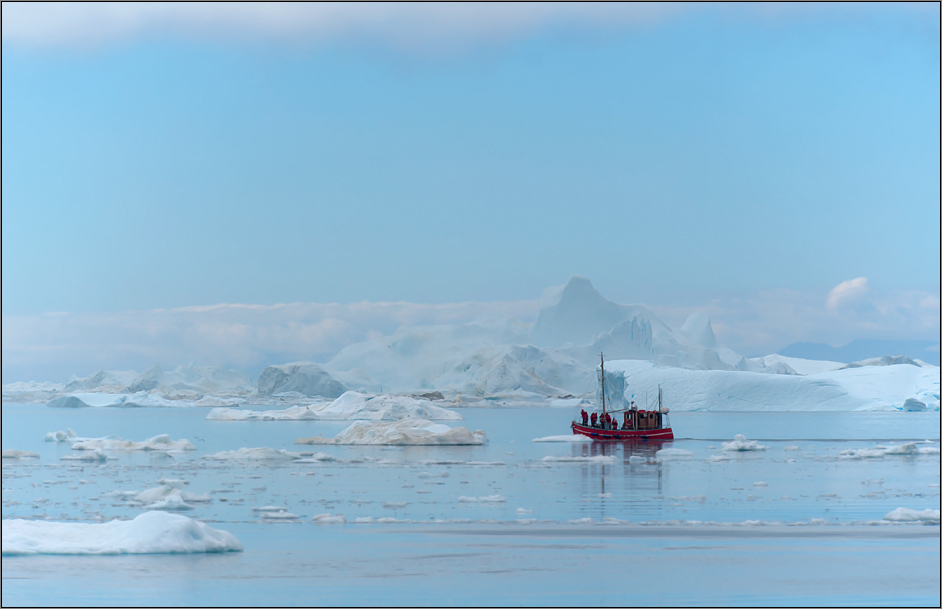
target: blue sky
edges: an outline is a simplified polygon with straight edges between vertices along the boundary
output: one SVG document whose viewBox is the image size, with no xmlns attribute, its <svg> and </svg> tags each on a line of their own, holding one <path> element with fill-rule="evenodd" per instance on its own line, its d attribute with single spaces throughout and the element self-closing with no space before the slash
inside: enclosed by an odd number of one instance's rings
<svg viewBox="0 0 942 609">
<path fill-rule="evenodd" d="M 940 78 L 939 7 L 755 8 L 682 7 L 610 23 L 590 5 L 579 18 L 551 16 L 523 25 L 492 14 L 467 31 L 413 14 L 356 29 L 365 9 L 358 7 L 332 30 L 300 24 L 288 33 L 247 23 L 144 16 L 120 32 L 97 28 L 95 15 L 58 30 L 47 13 L 8 14 L 4 3 L 2 99 L 2 272 L 4 316 L 140 310 L 234 303 L 401 301 L 419 303 L 534 300 L 544 288 L 582 273 L 613 301 L 688 305 L 775 290 L 809 291 L 823 295 L 842 282 L 865 276 L 874 290 L 936 294 L 939 290 Z"/>
</svg>

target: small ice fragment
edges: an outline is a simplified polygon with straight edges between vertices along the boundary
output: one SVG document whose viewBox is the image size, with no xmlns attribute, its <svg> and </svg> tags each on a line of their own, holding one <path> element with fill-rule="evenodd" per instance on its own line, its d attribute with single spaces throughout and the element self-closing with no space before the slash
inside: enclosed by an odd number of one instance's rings
<svg viewBox="0 0 942 609">
<path fill-rule="evenodd" d="M 518 507 L 515 511 L 516 514 L 521 515 L 529 514 L 533 513 L 533 509 L 527 509 L 522 507 Z"/>
<path fill-rule="evenodd" d="M 753 483 L 754 488 L 755 487 L 767 487 L 768 483 L 764 481 L 757 481 Z"/>
</svg>

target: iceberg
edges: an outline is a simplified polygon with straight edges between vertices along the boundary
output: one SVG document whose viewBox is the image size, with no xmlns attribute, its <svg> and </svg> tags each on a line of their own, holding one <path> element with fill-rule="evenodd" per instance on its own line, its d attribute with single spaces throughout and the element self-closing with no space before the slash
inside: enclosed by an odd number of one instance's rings
<svg viewBox="0 0 942 609">
<path fill-rule="evenodd" d="M 271 396 L 279 393 L 296 392 L 309 397 L 339 398 L 346 389 L 343 384 L 335 379 L 320 365 L 309 362 L 296 362 L 282 365 L 269 366 L 263 370 L 258 379 L 257 396 Z"/>
<path fill-rule="evenodd" d="M 723 442 L 720 448 L 724 451 L 737 451 L 741 452 L 746 451 L 758 451 L 767 450 L 768 447 L 760 444 L 755 440 L 747 440 L 745 436 L 741 434 L 736 434 L 733 441 L 729 442 Z"/>
<path fill-rule="evenodd" d="M 228 532 L 215 529 L 205 524 L 180 515 L 156 511 L 144 513 L 129 521 L 116 520 L 101 524 L 71 523 L 6 519 L 2 520 L 2 552 L 3 556 L 34 554 L 140 554 L 163 553 L 198 553 L 242 551 L 243 547 L 237 538 Z"/>
<path fill-rule="evenodd" d="M 940 510 L 936 509 L 927 509 L 920 511 L 904 507 L 900 507 L 886 514 L 882 519 L 893 522 L 921 522 L 929 524 L 939 524 L 940 520 Z"/>
<path fill-rule="evenodd" d="M 370 395 L 349 390 L 332 402 L 290 407 L 283 410 L 258 411 L 224 408 L 215 408 L 208 413 L 206 420 L 239 421 L 323 420 L 398 420 L 408 418 L 417 418 L 433 420 L 462 420 L 461 414 L 435 405 L 430 400 L 398 395 Z"/>
<path fill-rule="evenodd" d="M 33 452 L 14 449 L 3 449 L 2 452 L 2 459 L 38 458 L 40 458 L 39 454 Z"/>
<path fill-rule="evenodd" d="M 481 430 L 472 432 L 464 427 L 451 428 L 446 425 L 423 419 L 404 419 L 399 421 L 389 422 L 375 422 L 357 421 L 338 434 L 335 438 L 330 439 L 319 436 L 295 440 L 296 444 L 343 444 L 366 445 L 478 445 L 487 443 L 486 434 Z"/>
</svg>

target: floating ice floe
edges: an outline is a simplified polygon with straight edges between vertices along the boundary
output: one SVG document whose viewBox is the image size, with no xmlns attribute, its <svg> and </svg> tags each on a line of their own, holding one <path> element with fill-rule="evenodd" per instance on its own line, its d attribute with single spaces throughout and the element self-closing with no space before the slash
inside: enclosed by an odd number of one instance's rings
<svg viewBox="0 0 942 609">
<path fill-rule="evenodd" d="M 693 454 L 691 451 L 675 448 L 667 448 L 656 451 L 655 458 L 658 461 L 682 459 L 689 459 Z"/>
<path fill-rule="evenodd" d="M 923 412 L 927 410 L 927 405 L 923 402 L 914 398 L 907 398 L 904 402 L 902 406 L 902 411 L 917 412 Z"/>
<path fill-rule="evenodd" d="M 939 454 L 939 448 L 935 447 L 917 447 L 915 442 L 911 442 L 898 445 L 892 445 L 888 446 L 878 445 L 872 448 L 852 449 L 841 451 L 840 458 L 846 459 L 879 458 L 892 455 L 918 455 Z"/>
<path fill-rule="evenodd" d="M 572 435 L 563 435 L 549 436 L 540 438 L 536 438 L 531 441 L 535 442 L 565 442 L 578 443 L 593 442 L 593 439 L 587 436 L 574 434 Z"/>
<path fill-rule="evenodd" d="M 39 454 L 33 452 L 14 449 L 6 449 L 2 451 L 2 459 L 38 458 L 40 458 Z"/>
<path fill-rule="evenodd" d="M 486 433 L 480 430 L 472 432 L 465 427 L 450 428 L 446 425 L 422 419 L 404 419 L 399 421 L 387 422 L 378 422 L 356 421 L 332 439 L 319 436 L 297 439 L 296 444 L 341 444 L 364 445 L 481 445 L 487 442 Z"/>
<path fill-rule="evenodd" d="M 106 453 L 100 448 L 85 451 L 81 454 L 73 455 L 66 455 L 60 458 L 62 460 L 92 462 L 99 462 L 103 463 L 109 459 Z"/>
<path fill-rule="evenodd" d="M 117 438 L 103 438 L 81 439 L 72 445 L 72 450 L 95 450 L 99 449 L 106 450 L 137 451 L 171 451 L 196 450 L 195 446 L 187 439 L 175 440 L 171 439 L 169 434 L 161 434 L 140 442 L 136 442 Z"/>
<path fill-rule="evenodd" d="M 717 455 L 712 455 L 706 460 L 710 463 L 716 463 L 721 462 L 730 461 L 730 457 L 726 455 L 720 454 L 715 454 Z"/>
<path fill-rule="evenodd" d="M 295 406 L 282 410 L 257 411 L 226 408 L 216 408 L 209 412 L 206 418 L 210 420 L 231 421 L 327 420 L 395 420 L 410 419 L 443 420 L 459 420 L 463 418 L 459 413 L 434 405 L 430 400 L 400 395 L 372 395 L 352 391 L 348 391 L 331 402 L 318 403 L 304 406 Z"/>
<path fill-rule="evenodd" d="M 551 456 L 547 456 L 542 459 L 542 462 L 547 463 L 578 463 L 601 464 L 610 464 L 615 462 L 615 458 L 611 456 L 601 455 L 595 456 L 563 456 L 559 457 Z"/>
<path fill-rule="evenodd" d="M 491 496 L 473 497 L 462 496 L 458 498 L 458 502 L 463 503 L 505 503 L 507 499 L 500 495 L 489 495 Z"/>
<path fill-rule="evenodd" d="M 726 451 L 756 451 L 767 450 L 768 447 L 760 444 L 755 440 L 747 440 L 743 434 L 737 434 L 732 442 L 723 442 L 721 446 L 721 450 Z"/>
<path fill-rule="evenodd" d="M 75 441 L 78 439 L 74 431 L 70 428 L 65 431 L 46 432 L 44 439 L 45 442 L 53 442 L 60 443 L 64 442 Z"/>
<path fill-rule="evenodd" d="M 890 512 L 883 517 L 884 520 L 896 522 L 921 522 L 938 524 L 940 521 L 940 510 L 926 509 L 921 511 L 903 507 L 900 507 Z"/>
<path fill-rule="evenodd" d="M 200 503 L 211 502 L 212 498 L 207 495 L 201 495 L 185 491 L 181 488 L 189 482 L 179 479 L 170 479 L 162 478 L 158 481 L 159 486 L 138 493 L 133 500 L 145 504 L 144 508 L 152 510 L 188 510 L 193 509 L 192 503 Z"/>
<path fill-rule="evenodd" d="M 226 461 L 294 461 L 302 458 L 302 454 L 266 447 L 250 448 L 243 447 L 236 450 L 224 451 L 202 457 L 207 460 Z"/>
<path fill-rule="evenodd" d="M 316 515 L 310 520 L 316 524 L 346 524 L 346 519 L 343 514 L 333 515 L 329 512 L 324 514 Z"/>
<path fill-rule="evenodd" d="M 159 553 L 194 553 L 242 551 L 243 547 L 237 538 L 228 532 L 214 529 L 205 524 L 177 514 L 155 511 L 144 513 L 129 521 L 116 520 L 101 524 L 69 523 L 3 519 L 2 524 L 2 555 L 42 554 L 136 554 Z"/>
</svg>

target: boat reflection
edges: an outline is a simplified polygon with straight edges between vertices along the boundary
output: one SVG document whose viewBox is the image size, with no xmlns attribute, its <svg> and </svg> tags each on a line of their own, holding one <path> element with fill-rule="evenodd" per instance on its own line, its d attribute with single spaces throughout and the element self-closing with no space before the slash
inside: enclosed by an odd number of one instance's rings
<svg viewBox="0 0 942 609">
<path fill-rule="evenodd" d="M 671 440 L 646 440 L 632 439 L 623 441 L 612 441 L 584 443 L 577 444 L 572 447 L 572 456 L 589 458 L 601 456 L 610 457 L 614 460 L 609 463 L 601 463 L 595 466 L 581 468 L 583 493 L 589 495 L 597 493 L 603 497 L 617 486 L 619 491 L 623 490 L 633 495 L 639 492 L 641 497 L 652 493 L 661 494 L 664 470 L 656 460 L 656 452 L 673 444 Z"/>
</svg>

